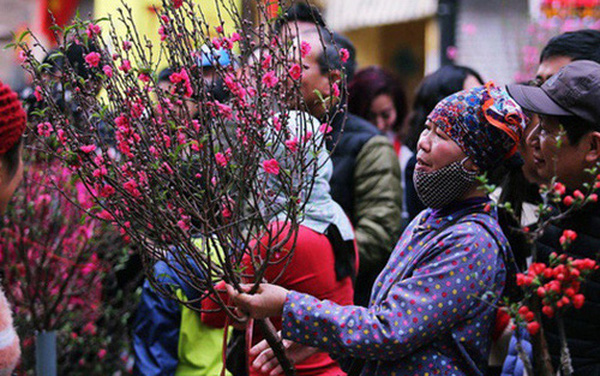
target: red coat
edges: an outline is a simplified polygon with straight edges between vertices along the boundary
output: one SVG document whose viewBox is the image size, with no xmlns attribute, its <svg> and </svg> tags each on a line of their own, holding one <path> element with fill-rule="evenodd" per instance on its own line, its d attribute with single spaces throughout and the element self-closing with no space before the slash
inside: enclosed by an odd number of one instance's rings
<svg viewBox="0 0 600 376">
<path fill-rule="evenodd" d="M 307 227 L 299 226 L 294 252 L 286 268 L 286 261 L 271 265 L 267 269 L 265 276 L 266 281 L 272 282 L 279 276 L 275 283 L 284 288 L 310 294 L 321 299 L 327 299 L 341 305 L 347 305 L 352 304 L 354 291 L 351 279 L 348 277 L 338 281 L 334 269 L 335 262 L 333 249 L 326 235 L 317 233 Z M 337 376 L 345 374 L 336 362 L 326 353 L 321 352 L 296 365 L 299 376 L 317 375 L 322 376 Z M 221 313 L 204 313 L 202 317 L 203 323 L 222 328 L 225 324 L 225 315 Z M 216 305 L 209 298 L 203 302 L 203 309 L 217 309 Z M 254 272 L 248 255 L 243 261 L 250 275 Z M 253 335 L 253 346 L 264 338 L 258 330 Z M 281 316 L 272 320 L 277 329 L 281 330 Z M 288 251 L 294 243 L 291 239 L 283 248 Z M 263 375 L 250 368 L 250 376 L 256 376 Z M 264 255 L 265 250 L 261 248 L 261 254 Z M 285 251 L 279 257 L 285 257 Z"/>
</svg>

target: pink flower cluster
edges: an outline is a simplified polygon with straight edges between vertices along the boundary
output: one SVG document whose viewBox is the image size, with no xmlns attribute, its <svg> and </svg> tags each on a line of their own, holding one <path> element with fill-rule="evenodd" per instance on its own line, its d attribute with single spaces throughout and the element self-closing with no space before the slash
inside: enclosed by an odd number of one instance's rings
<svg viewBox="0 0 600 376">
<path fill-rule="evenodd" d="M 182 89 L 184 97 L 191 97 L 194 92 L 187 72 L 185 68 L 183 68 L 178 72 L 172 73 L 169 78 L 170 82 L 174 84 L 176 88 Z"/>
</svg>

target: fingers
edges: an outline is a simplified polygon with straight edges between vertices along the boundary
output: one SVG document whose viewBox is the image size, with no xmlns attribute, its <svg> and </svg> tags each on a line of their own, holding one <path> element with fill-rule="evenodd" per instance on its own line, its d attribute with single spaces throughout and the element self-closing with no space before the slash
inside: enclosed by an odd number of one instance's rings
<svg viewBox="0 0 600 376">
<path fill-rule="evenodd" d="M 249 316 L 238 308 L 234 308 L 234 312 L 236 316 L 232 322 L 231 325 L 236 329 L 240 330 L 244 330 L 245 329 L 249 319 Z"/>
<path fill-rule="evenodd" d="M 247 294 L 238 292 L 234 287 L 228 284 L 226 285 L 227 293 L 230 297 L 232 301 L 237 307 L 242 309 L 246 311 L 245 306 L 248 304 L 244 304 L 248 300 L 243 297 Z M 239 286 L 242 287 L 242 285 Z"/>
<path fill-rule="evenodd" d="M 266 340 L 263 340 L 251 348 L 249 354 L 252 358 L 257 356 L 264 351 L 270 348 Z"/>
<path fill-rule="evenodd" d="M 278 362 L 277 365 L 269 374 L 269 376 L 277 376 L 283 374 L 283 369 L 282 367 Z"/>
<path fill-rule="evenodd" d="M 282 371 L 282 369 L 279 364 L 279 362 L 275 356 L 273 351 L 271 348 L 267 348 L 267 349 L 261 352 L 253 361 L 252 366 L 254 369 L 259 371 L 263 374 L 269 373 L 271 375 L 276 375 L 282 372 L 281 371 L 277 371 L 279 367 Z"/>
</svg>

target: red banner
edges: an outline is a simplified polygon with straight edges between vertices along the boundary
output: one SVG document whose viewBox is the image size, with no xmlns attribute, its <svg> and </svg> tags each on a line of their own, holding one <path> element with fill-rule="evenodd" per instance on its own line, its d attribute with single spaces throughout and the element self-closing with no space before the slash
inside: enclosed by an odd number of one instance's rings
<svg viewBox="0 0 600 376">
<path fill-rule="evenodd" d="M 39 28 L 51 44 L 55 44 L 54 35 L 50 27 L 53 24 L 52 19 L 53 16 L 57 25 L 63 27 L 71 20 L 79 4 L 80 0 L 38 0 L 40 20 Z"/>
</svg>

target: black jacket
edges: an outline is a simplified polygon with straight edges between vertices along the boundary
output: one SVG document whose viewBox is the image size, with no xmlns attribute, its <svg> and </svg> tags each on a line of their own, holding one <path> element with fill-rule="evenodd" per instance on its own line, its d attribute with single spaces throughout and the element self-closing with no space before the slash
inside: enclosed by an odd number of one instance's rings
<svg viewBox="0 0 600 376">
<path fill-rule="evenodd" d="M 332 198 L 343 208 L 354 226 L 359 253 L 360 266 L 355 286 L 355 304 L 367 305 L 372 285 L 375 279 L 387 262 L 393 248 L 399 237 L 402 224 L 401 212 L 402 204 L 401 174 L 397 156 L 390 141 L 373 125 L 360 117 L 350 114 L 346 116 L 339 114 L 330 121 L 333 131 L 327 147 L 332 151 L 333 174 L 330 182 Z"/>
<path fill-rule="evenodd" d="M 574 375 L 583 375 L 587 376 L 600 375 L 600 274 L 598 270 L 589 275 L 586 283 L 582 285 L 582 290 L 586 299 L 582 309 L 571 308 L 565 312 L 564 321 L 570 351 L 575 371 Z M 577 258 L 590 258 L 598 261 L 600 253 L 600 204 L 596 203 L 585 207 L 570 217 L 555 225 L 550 225 L 545 231 L 543 237 L 538 240 L 537 247 L 540 261 L 547 262 L 550 252 L 562 253 L 559 239 L 565 229 L 575 230 L 578 235 L 575 241 L 567 251 L 567 255 Z M 560 341 L 555 320 L 544 317 L 544 327 L 555 370 L 559 364 L 560 354 Z"/>
</svg>

